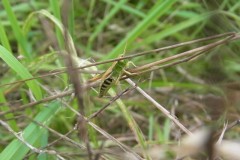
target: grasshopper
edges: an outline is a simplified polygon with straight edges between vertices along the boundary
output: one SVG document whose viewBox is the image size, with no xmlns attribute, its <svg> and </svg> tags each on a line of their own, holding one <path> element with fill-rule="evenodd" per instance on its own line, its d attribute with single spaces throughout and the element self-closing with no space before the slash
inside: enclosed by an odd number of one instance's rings
<svg viewBox="0 0 240 160">
<path fill-rule="evenodd" d="M 102 80 L 99 88 L 99 97 L 103 97 L 113 85 L 117 84 L 122 76 L 124 75 L 122 74 L 130 75 L 132 74 L 124 69 L 129 65 L 127 64 L 131 63 L 127 60 L 125 58 L 124 60 L 120 60 L 113 63 L 107 71 L 102 74 L 95 77 L 90 80 L 93 81 L 97 79 L 101 79 Z M 124 53 L 119 56 L 118 58 L 123 57 L 125 55 L 125 47 L 124 52 Z"/>
<path fill-rule="evenodd" d="M 128 65 L 129 61 L 125 60 L 120 60 L 115 62 L 114 62 L 110 68 L 104 73 L 108 74 L 109 74 L 109 76 L 105 76 L 105 74 L 103 76 L 103 80 L 100 86 L 99 95 L 99 97 L 103 97 L 112 86 L 113 85 L 118 83 L 123 74 L 125 74 L 130 75 L 131 73 L 125 70 L 126 66 Z M 120 57 L 123 57 L 123 55 L 120 55 Z M 105 77 L 107 78 L 104 78 Z"/>
</svg>

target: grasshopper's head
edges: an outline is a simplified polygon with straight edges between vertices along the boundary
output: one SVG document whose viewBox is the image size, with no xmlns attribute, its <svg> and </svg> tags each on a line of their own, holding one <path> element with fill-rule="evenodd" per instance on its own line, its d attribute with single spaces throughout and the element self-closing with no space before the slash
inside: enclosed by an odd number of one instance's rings
<svg viewBox="0 0 240 160">
<path fill-rule="evenodd" d="M 125 59 L 123 59 L 118 61 L 121 63 L 124 63 L 125 61 Z M 119 57 L 120 58 L 124 57 L 125 54 L 120 54 Z"/>
<path fill-rule="evenodd" d="M 123 59 L 119 61 L 119 63 L 122 67 L 126 68 L 125 67 L 127 64 L 128 60 L 127 59 Z M 124 55 L 120 56 L 123 57 L 124 57 Z"/>
<path fill-rule="evenodd" d="M 119 58 L 124 57 L 125 54 L 121 54 L 118 56 Z"/>
</svg>

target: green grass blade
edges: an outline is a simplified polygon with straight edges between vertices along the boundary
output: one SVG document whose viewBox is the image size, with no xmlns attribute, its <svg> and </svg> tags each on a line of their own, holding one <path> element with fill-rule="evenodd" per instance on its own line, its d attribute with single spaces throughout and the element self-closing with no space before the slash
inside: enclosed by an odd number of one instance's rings
<svg viewBox="0 0 240 160">
<path fill-rule="evenodd" d="M 19 129 L 15 120 L 14 119 L 14 115 L 11 113 L 4 115 L 4 118 L 7 119 L 13 119 L 9 121 L 8 122 L 8 123 L 14 131 L 18 131 Z M 4 95 L 2 90 L 0 90 L 0 103 L 1 103 L 5 104 L 6 102 L 6 105 L 2 105 L 0 106 L 0 110 L 6 112 L 4 111 L 9 111 L 10 109 L 10 108 L 7 104 L 7 102 Z"/>
<path fill-rule="evenodd" d="M 15 139 L 1 152 L 0 157 L 1 160 L 22 160 L 27 153 L 30 149 L 17 139 Z M 44 133 L 45 129 L 35 123 L 31 123 L 25 128 L 22 134 L 25 141 L 32 145 L 37 142 L 43 133 Z M 50 120 L 59 109 L 59 107 L 60 103 L 55 101 L 51 103 L 45 108 L 36 116 L 34 120 L 45 125 L 50 123 Z"/>
<path fill-rule="evenodd" d="M 61 31 L 62 35 L 64 34 L 64 29 L 62 24 L 56 17 L 51 14 L 46 10 L 41 10 L 39 11 L 33 12 L 29 17 L 28 19 L 31 19 L 32 16 L 36 14 L 39 14 L 45 16 L 53 22 L 60 31 Z M 71 50 L 71 54 L 73 54 L 73 56 L 77 56 L 77 54 L 74 44 L 73 40 L 70 34 L 68 33 L 69 46 Z"/>
<path fill-rule="evenodd" d="M 46 17 L 54 23 L 55 25 L 59 30 L 62 35 L 64 34 L 64 29 L 62 24 L 56 17 L 51 14 L 46 10 L 39 10 L 41 11 L 32 12 L 28 17 L 25 23 L 24 24 L 23 29 L 24 33 L 27 33 L 32 23 L 31 22 L 34 16 L 38 15 L 38 14 Z M 71 50 L 71 54 L 74 56 L 77 56 L 77 54 L 72 37 L 69 32 L 67 34 L 69 42 L 69 46 Z"/>
<path fill-rule="evenodd" d="M 86 21 L 86 25 L 90 28 L 90 23 L 92 16 L 92 14 L 94 10 L 93 10 L 96 3 L 96 0 L 91 0 L 89 9 L 87 15 Z"/>
<path fill-rule="evenodd" d="M 151 142 L 153 140 L 154 126 L 154 116 L 152 113 L 148 119 L 149 123 L 149 125 L 148 129 L 149 127 L 148 132 L 148 138 Z"/>
<path fill-rule="evenodd" d="M 143 151 L 144 156 L 147 160 L 150 159 L 150 158 L 147 152 L 146 153 L 147 148 L 147 144 L 145 140 L 145 138 L 140 128 L 134 119 L 131 114 L 128 110 L 126 106 L 121 99 L 118 99 L 116 102 L 120 108 L 124 117 L 126 120 L 129 126 L 133 132 L 136 137 L 136 139 L 141 147 Z M 116 95 L 113 89 L 110 89 L 109 92 L 111 96 L 115 96 Z"/>
<path fill-rule="evenodd" d="M 18 42 L 18 45 L 19 43 L 23 52 L 22 54 L 27 58 L 31 58 L 32 56 L 30 52 L 30 49 L 28 44 L 27 41 L 26 36 L 25 38 L 20 27 L 17 20 L 15 15 L 12 10 L 11 6 L 8 0 L 2 0 L 2 3 L 6 11 L 8 16 L 7 16 L 9 20 L 15 36 Z"/>
<path fill-rule="evenodd" d="M 52 0 L 50 0 L 50 6 L 52 10 L 53 14 L 56 19 L 58 19 L 59 22 L 61 22 L 61 13 L 60 9 L 61 9 L 60 5 L 60 1 Z M 60 30 L 57 26 L 55 29 L 56 29 L 56 34 L 59 45 L 59 46 L 62 50 L 64 47 L 64 40 Z M 67 14 L 66 12 L 65 14 Z"/>
<path fill-rule="evenodd" d="M 39 141 L 40 145 L 41 148 L 45 148 L 47 146 L 48 142 L 49 133 L 47 129 L 46 128 L 44 132 L 43 130 L 43 134 L 41 136 Z M 47 153 L 41 153 L 43 154 L 39 154 L 37 158 L 39 160 L 48 160 Z"/>
<path fill-rule="evenodd" d="M 16 13 L 16 12 L 21 13 L 27 13 L 31 12 L 33 8 L 42 8 L 46 6 L 45 2 L 40 1 L 36 2 L 37 1 L 31 1 L 31 5 L 30 3 L 18 3 L 17 5 L 11 6 L 13 12 Z M 8 16 L 6 11 L 4 10 L 0 10 L 0 15 L 1 19 L 3 16 L 4 18 Z"/>
<path fill-rule="evenodd" d="M 116 57 L 119 53 L 123 53 L 124 45 L 127 44 L 125 43 L 130 44 L 144 31 L 152 24 L 154 24 L 157 18 L 158 18 L 167 12 L 172 5 L 177 1 L 175 0 L 169 0 L 167 1 L 162 1 L 160 4 L 158 3 L 154 6 L 153 7 L 149 13 L 137 26 L 137 27 L 132 30 L 125 38 L 125 39 L 120 42 L 108 55 L 103 58 L 106 59 L 110 59 Z"/>
<path fill-rule="evenodd" d="M 104 27 L 108 25 L 111 18 L 113 18 L 114 15 L 119 11 L 121 6 L 128 1 L 126 0 L 123 0 L 119 1 L 117 5 L 114 6 L 114 7 L 109 13 L 102 21 L 97 27 L 93 33 L 91 35 L 88 42 L 88 51 L 92 50 L 91 49 L 91 46 L 93 42 L 97 36 L 103 29 Z"/>
<path fill-rule="evenodd" d="M 0 37 L 1 43 L 7 50 L 11 52 L 11 49 L 8 38 L 7 39 L 7 35 L 5 31 L 4 27 L 1 22 L 0 20 L 0 34 L 1 36 Z"/>
<path fill-rule="evenodd" d="M 142 12 L 141 12 L 138 10 L 126 5 L 123 5 L 119 7 L 121 8 L 121 9 L 130 13 L 134 15 L 138 16 L 142 18 L 145 18 L 146 15 Z M 112 5 L 116 6 L 119 4 L 115 2 L 116 1 L 108 0 L 101 0 Z"/>
<path fill-rule="evenodd" d="M 73 38 L 73 39 L 77 38 L 75 36 L 74 26 L 75 28 L 75 20 L 74 22 L 75 15 L 74 4 L 74 0 L 71 4 L 71 7 L 69 16 L 68 27 L 70 34 Z"/>
<path fill-rule="evenodd" d="M 0 45 L 0 56 L 8 65 L 11 69 L 12 69 L 23 79 L 33 78 L 33 77 L 23 65 L 10 53 L 7 49 Z M 27 81 L 26 84 L 27 84 L 29 88 L 32 92 L 36 99 L 39 100 L 42 98 L 42 93 L 38 83 L 36 80 L 30 80 L 32 81 Z"/>
<path fill-rule="evenodd" d="M 163 130 L 164 142 L 168 142 L 170 139 L 170 138 L 171 132 L 170 134 L 171 130 L 171 123 L 170 119 L 166 119 L 164 123 Z"/>
<path fill-rule="evenodd" d="M 236 12 L 234 11 L 240 8 L 240 1 L 239 1 L 233 5 L 229 10 L 229 12 Z"/>
<path fill-rule="evenodd" d="M 178 24 L 174 25 L 173 26 L 166 29 L 158 33 L 153 35 L 146 38 L 140 43 L 139 44 L 139 45 L 152 43 L 153 42 L 157 40 L 155 39 L 160 40 L 164 38 L 180 31 L 188 28 L 199 23 L 205 21 L 208 16 L 208 14 L 203 14 L 205 15 L 196 16 L 189 19 Z"/>
</svg>

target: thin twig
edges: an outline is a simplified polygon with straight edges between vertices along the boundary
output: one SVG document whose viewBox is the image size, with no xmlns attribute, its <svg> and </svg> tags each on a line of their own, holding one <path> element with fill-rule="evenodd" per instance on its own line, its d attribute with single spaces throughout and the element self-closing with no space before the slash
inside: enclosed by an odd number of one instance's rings
<svg viewBox="0 0 240 160">
<path fill-rule="evenodd" d="M 67 96 L 68 96 L 74 93 L 74 91 L 72 90 L 67 90 L 69 91 L 65 91 L 61 93 L 57 94 L 56 93 L 46 98 L 44 98 L 38 101 L 33 102 L 17 107 L 11 109 L 7 111 L 0 112 L 0 117 L 6 114 L 11 113 L 18 111 L 20 111 L 30 107 L 32 107 L 39 104 L 48 102 L 49 101 L 55 100 L 57 98 L 61 98 Z M 87 89 L 95 86 L 98 85 L 99 81 L 97 82 L 87 83 L 87 84 L 83 86 L 84 91 L 85 90 Z"/>
<path fill-rule="evenodd" d="M 144 91 L 139 87 L 136 87 L 136 90 L 141 93 L 144 97 L 154 104 L 158 109 L 162 111 L 162 113 L 175 123 L 178 127 L 179 125 L 179 128 L 189 135 L 192 135 L 192 133 L 185 127 L 181 124 L 175 116 L 171 115 L 172 114 L 161 105 L 157 102 L 150 96 Z M 126 80 L 131 86 L 135 86 L 136 84 L 130 79 L 126 79 Z"/>
<path fill-rule="evenodd" d="M 63 139 L 76 146 L 81 149 L 87 150 L 85 149 L 87 148 L 83 145 L 79 143 L 78 143 L 75 141 L 67 137 L 67 136 L 60 133 L 45 125 L 40 123 L 37 121 L 35 121 L 35 120 L 28 117 L 26 117 L 38 125 L 44 128 L 45 128 L 52 133 L 56 135 L 62 139 Z"/>
<path fill-rule="evenodd" d="M 42 74 L 44 75 L 34 76 L 34 77 L 21 80 L 19 80 L 17 81 L 4 84 L 1 84 L 0 87 L 9 86 L 7 85 L 19 84 L 17 83 L 21 84 L 21 83 L 36 79 L 42 78 L 50 76 L 54 76 L 60 74 L 66 73 L 66 69 L 65 68 L 60 71 L 56 70 L 58 71 L 54 70 L 56 71 L 51 71 L 50 73 Z M 81 73 L 88 74 L 99 74 L 103 72 L 99 71 L 92 71 L 82 70 Z M 73 68 L 74 70 L 77 68 Z"/>
<path fill-rule="evenodd" d="M 125 90 L 114 97 L 104 106 L 100 109 L 94 113 L 89 116 L 88 119 L 88 120 L 92 120 L 91 119 L 96 117 L 97 116 L 104 110 L 114 102 L 122 96 L 122 95 L 127 93 L 135 89 L 137 87 L 135 86 L 136 87 L 131 87 L 130 89 L 130 87 Z"/>
<path fill-rule="evenodd" d="M 195 77 L 182 68 L 183 67 L 177 66 L 176 68 L 179 73 L 181 74 L 187 79 L 193 82 L 201 84 L 205 84 L 204 80 L 203 80 L 199 78 Z"/>
<path fill-rule="evenodd" d="M 33 102 L 17 107 L 11 109 L 7 111 L 1 112 L 0 113 L 0 117 L 6 114 L 11 113 L 18 111 L 24 110 L 24 109 L 35 106 L 39 104 L 54 100 L 57 98 L 61 98 L 72 94 L 73 92 L 73 90 L 67 90 L 69 91 L 62 92 L 62 93 L 47 97 L 47 98 L 42 99 L 38 101 Z"/>
<path fill-rule="evenodd" d="M 231 123 L 232 124 L 227 125 L 226 131 L 228 131 L 234 127 L 240 124 L 240 120 L 237 120 Z M 220 136 L 222 132 L 218 132 L 213 136 L 215 137 L 219 137 Z"/>
<path fill-rule="evenodd" d="M 63 140 L 66 136 L 67 138 L 64 140 L 67 140 L 68 141 L 67 137 L 68 139 L 68 136 L 74 131 L 76 130 L 73 129 L 69 131 L 62 136 L 59 137 L 59 138 L 48 144 L 47 144 L 46 148 L 51 147 L 49 146 L 53 146 L 53 145 L 61 140 Z M 81 146 L 85 148 L 85 146 L 81 145 L 79 146 L 78 142 L 77 145 L 77 147 L 80 147 Z M 72 143 L 72 141 L 69 141 L 70 142 Z M 72 144 L 76 145 L 75 143 Z"/>
<path fill-rule="evenodd" d="M 228 125 L 228 121 L 227 123 L 224 123 L 224 125 L 221 135 L 219 137 L 217 143 L 216 141 L 216 145 L 222 144 L 221 143 L 222 141 Z"/>
</svg>

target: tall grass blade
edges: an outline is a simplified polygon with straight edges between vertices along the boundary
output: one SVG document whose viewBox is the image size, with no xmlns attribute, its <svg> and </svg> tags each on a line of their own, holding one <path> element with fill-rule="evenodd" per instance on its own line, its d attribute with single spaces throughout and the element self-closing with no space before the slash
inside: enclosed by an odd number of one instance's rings
<svg viewBox="0 0 240 160">
<path fill-rule="evenodd" d="M 15 15 L 13 11 L 12 10 L 10 3 L 8 0 L 2 0 L 2 3 L 6 11 L 8 16 L 7 16 L 9 20 L 15 36 L 18 42 L 18 45 L 19 43 L 23 52 L 21 53 L 27 58 L 32 58 L 33 54 L 32 56 L 30 50 L 26 37 L 25 38 L 20 27 L 17 20 Z"/>
<path fill-rule="evenodd" d="M 13 70 L 23 79 L 33 78 L 33 77 L 23 65 L 10 53 L 7 49 L 0 45 L 0 57 L 7 63 L 9 67 Z M 28 81 L 26 82 L 29 88 L 32 92 L 36 99 L 39 100 L 42 98 L 42 93 L 38 83 L 36 80 L 31 80 L 33 81 Z"/>
<path fill-rule="evenodd" d="M 177 0 L 169 0 L 167 1 L 161 1 L 161 3 L 156 3 L 155 7 L 154 5 L 153 7 L 146 17 L 126 36 L 125 39 L 122 40 L 108 55 L 103 58 L 106 59 L 110 59 L 116 57 L 119 53 L 123 53 L 124 46 L 126 43 L 130 44 L 144 31 L 151 25 L 154 23 L 155 23 L 156 19 L 160 17 L 166 13 L 169 9 L 176 1 Z"/>
</svg>

